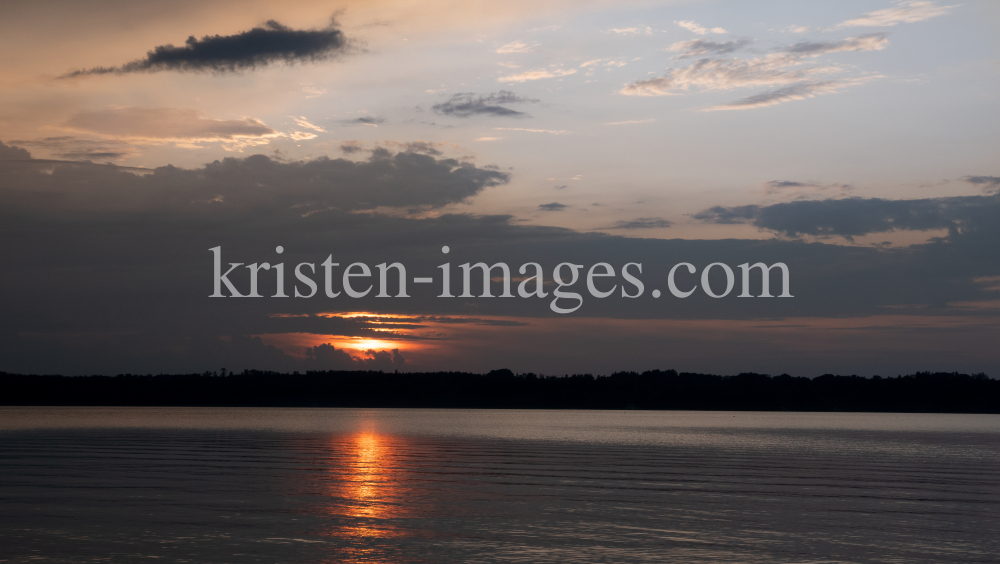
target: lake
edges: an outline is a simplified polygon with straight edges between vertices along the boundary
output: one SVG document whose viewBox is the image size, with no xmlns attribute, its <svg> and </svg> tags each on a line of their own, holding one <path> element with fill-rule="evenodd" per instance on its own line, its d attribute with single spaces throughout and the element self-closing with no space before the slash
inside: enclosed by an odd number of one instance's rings
<svg viewBox="0 0 1000 564">
<path fill-rule="evenodd" d="M 995 562 L 1000 551 L 1000 415 L 639 411 L 459 410 L 252 408 L 26 408 L 0 408 L 0 562 L 606 562 Z"/>
</svg>

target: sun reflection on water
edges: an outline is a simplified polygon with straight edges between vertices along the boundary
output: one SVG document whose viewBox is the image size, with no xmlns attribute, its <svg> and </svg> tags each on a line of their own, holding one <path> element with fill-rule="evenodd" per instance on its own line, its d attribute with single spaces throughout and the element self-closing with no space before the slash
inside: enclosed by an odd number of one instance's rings
<svg viewBox="0 0 1000 564">
<path fill-rule="evenodd" d="M 354 435 L 333 437 L 330 443 L 332 458 L 325 472 L 323 495 L 326 500 L 321 512 L 333 518 L 332 523 L 320 533 L 342 547 L 334 562 L 381 562 L 379 541 L 398 538 L 407 534 L 395 521 L 406 516 L 406 488 L 402 482 L 403 473 L 399 460 L 402 445 L 400 438 L 371 432 L 361 432 Z"/>
</svg>

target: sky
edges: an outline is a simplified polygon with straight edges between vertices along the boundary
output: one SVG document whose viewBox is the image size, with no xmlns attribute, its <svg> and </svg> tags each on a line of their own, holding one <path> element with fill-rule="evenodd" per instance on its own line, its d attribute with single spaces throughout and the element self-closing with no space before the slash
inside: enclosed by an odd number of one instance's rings
<svg viewBox="0 0 1000 564">
<path fill-rule="evenodd" d="M 494 370 L 562 374 L 674 368 L 689 372 L 892 375 L 922 370 L 1000 373 L 1000 137 L 1000 4 L 988 1 L 849 1 L 834 3 L 703 1 L 620 2 L 192 1 L 6 1 L 0 21 L 0 276 L 0 372 L 101 374 L 263 370 Z M 223 264 L 242 263 L 231 276 L 238 294 L 250 294 L 250 263 L 284 264 L 284 299 L 274 270 L 258 270 L 261 298 L 213 297 L 215 247 Z M 365 297 L 327 296 L 322 274 L 326 257 L 338 264 L 330 292 L 340 291 L 348 264 L 365 263 L 373 275 L 354 284 L 374 287 Z M 513 295 L 505 298 L 498 269 L 487 298 L 475 270 L 469 297 L 462 297 L 462 263 L 509 264 Z M 739 264 L 787 265 L 790 296 L 783 297 L 780 270 L 769 277 L 773 298 L 761 297 L 759 273 L 745 293 Z M 383 294 L 376 264 L 404 264 L 408 298 L 392 276 Z M 525 263 L 538 263 L 545 283 L 521 295 Z M 581 264 L 576 282 L 559 288 L 553 270 L 561 263 Z M 314 272 L 315 296 L 292 273 L 302 262 Z M 587 275 L 598 262 L 614 272 L 589 289 Z M 669 272 L 678 263 L 675 286 L 697 291 L 680 299 L 668 287 Z M 440 297 L 445 262 L 454 297 Z M 712 298 L 728 285 L 722 264 L 734 272 L 734 290 Z M 628 262 L 643 291 L 622 273 Z"/>
</svg>

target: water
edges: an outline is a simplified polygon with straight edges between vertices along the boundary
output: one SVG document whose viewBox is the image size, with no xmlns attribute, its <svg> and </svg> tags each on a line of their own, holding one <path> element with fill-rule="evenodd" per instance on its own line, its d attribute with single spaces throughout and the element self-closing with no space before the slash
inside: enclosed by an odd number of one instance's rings
<svg viewBox="0 0 1000 564">
<path fill-rule="evenodd" d="M 996 562 L 1000 549 L 1000 415 L 742 413 L 706 412 L 156 408 L 0 408 L 0 562 L 764 562 Z"/>
</svg>

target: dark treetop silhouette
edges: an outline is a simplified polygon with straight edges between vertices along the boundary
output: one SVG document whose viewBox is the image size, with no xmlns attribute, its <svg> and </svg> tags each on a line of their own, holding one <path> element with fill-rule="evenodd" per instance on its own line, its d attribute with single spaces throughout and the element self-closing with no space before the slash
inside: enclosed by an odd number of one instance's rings
<svg viewBox="0 0 1000 564">
<path fill-rule="evenodd" d="M 222 373 L 175 375 L 131 375 L 74 377 L 0 374 L 0 405 L 243 406 L 370 407 L 644 409 L 751 410 L 1000 413 L 1000 382 L 983 374 L 923 373 L 889 378 L 827 375 L 812 378 L 744 373 L 732 377 L 667 371 L 621 372 L 609 376 L 577 375 L 558 377 L 515 373 L 505 369 L 483 374 L 452 372 L 414 373 L 390 373 L 367 371 L 331 371 L 286 374 L 258 371 L 227 374 L 224 368 Z"/>
</svg>

